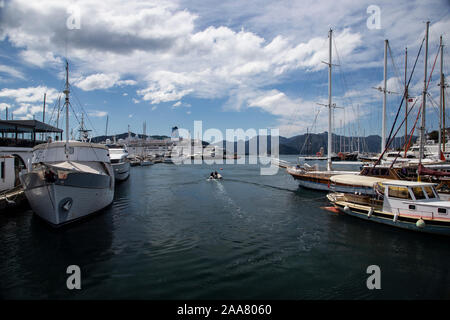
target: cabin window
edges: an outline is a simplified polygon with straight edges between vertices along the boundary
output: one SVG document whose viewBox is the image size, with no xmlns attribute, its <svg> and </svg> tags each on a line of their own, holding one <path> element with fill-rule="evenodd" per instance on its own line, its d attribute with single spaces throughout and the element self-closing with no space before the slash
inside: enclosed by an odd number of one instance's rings
<svg viewBox="0 0 450 320">
<path fill-rule="evenodd" d="M 411 199 L 411 196 L 408 190 L 408 188 L 404 187 L 389 186 L 388 189 L 388 196 L 392 198 L 409 199 Z"/>
<path fill-rule="evenodd" d="M 5 161 L 2 161 L 1 164 L 1 179 L 5 179 Z"/>
<path fill-rule="evenodd" d="M 447 209 L 443 208 L 438 208 L 438 213 L 442 214 L 447 215 Z"/>
<path fill-rule="evenodd" d="M 409 209 L 411 210 L 415 210 L 416 208 L 416 206 L 414 205 L 409 205 Z"/>
<path fill-rule="evenodd" d="M 412 187 L 412 190 L 414 195 L 416 199 L 417 200 L 424 199 L 426 198 L 424 193 L 422 187 Z"/>
<path fill-rule="evenodd" d="M 433 188 L 430 186 L 425 186 L 424 189 L 429 199 L 431 199 L 436 198 L 435 193 L 434 195 Z"/>
</svg>

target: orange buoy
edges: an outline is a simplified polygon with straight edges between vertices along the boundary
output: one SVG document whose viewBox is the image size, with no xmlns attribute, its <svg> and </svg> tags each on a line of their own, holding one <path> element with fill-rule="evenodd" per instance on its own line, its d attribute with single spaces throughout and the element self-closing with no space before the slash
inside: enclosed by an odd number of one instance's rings
<svg viewBox="0 0 450 320">
<path fill-rule="evenodd" d="M 320 208 L 334 213 L 338 213 L 340 212 L 339 209 L 333 206 L 329 207 L 322 207 Z"/>
</svg>

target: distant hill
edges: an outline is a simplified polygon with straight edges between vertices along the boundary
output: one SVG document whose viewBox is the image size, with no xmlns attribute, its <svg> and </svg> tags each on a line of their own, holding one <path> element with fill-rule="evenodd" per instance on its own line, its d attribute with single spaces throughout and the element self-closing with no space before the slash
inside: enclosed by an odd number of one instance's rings
<svg viewBox="0 0 450 320">
<path fill-rule="evenodd" d="M 328 143 L 328 132 L 317 134 L 307 134 L 299 135 L 288 138 L 280 136 L 279 139 L 279 154 L 294 154 L 313 155 L 320 151 L 322 146 L 326 154 Z M 358 137 L 346 137 L 333 134 L 333 150 L 338 152 L 343 151 L 345 145 L 345 151 L 358 151 Z M 377 135 L 370 135 L 372 136 L 362 137 L 359 138 L 359 150 L 362 152 L 379 152 L 381 148 L 381 137 Z M 398 148 L 403 146 L 404 137 L 399 137 L 395 138 L 391 148 Z M 258 137 L 256 137 L 249 140 L 245 141 L 245 153 L 248 154 L 249 144 L 256 142 L 257 150 L 259 150 L 259 141 L 254 141 Z M 266 136 L 267 142 L 267 149 L 269 150 L 271 146 L 270 136 Z M 225 148 L 227 142 L 217 143 Z M 417 137 L 413 136 L 412 143 L 416 141 Z M 237 150 L 237 142 L 234 142 L 236 152 Z M 306 144 L 305 142 L 308 136 L 309 136 Z"/>
<path fill-rule="evenodd" d="M 117 142 L 120 139 L 126 139 L 128 136 L 128 131 L 124 133 L 115 135 L 111 135 L 105 136 L 105 135 L 94 137 L 90 140 L 95 143 L 103 142 L 109 139 L 114 142 L 114 137 L 115 137 Z M 170 138 L 170 137 L 163 135 L 152 135 L 150 136 L 146 135 L 145 137 L 152 139 L 162 140 L 165 139 Z M 132 132 L 130 132 L 130 136 L 132 137 L 136 137 L 136 136 L 141 139 L 145 136 L 141 134 L 136 134 Z"/>
<path fill-rule="evenodd" d="M 326 132 L 317 134 L 308 134 L 298 135 L 288 138 L 279 136 L 279 154 L 293 154 L 314 155 L 323 147 L 326 154 L 327 148 L 328 134 Z M 346 151 L 354 151 L 358 150 L 358 137 L 346 137 L 333 134 L 333 150 L 338 151 L 344 151 L 344 146 Z M 362 152 L 379 152 L 381 148 L 381 137 L 377 135 L 372 135 L 359 138 L 359 150 Z M 114 140 L 114 135 L 107 136 L 103 135 L 92 138 L 93 143 L 103 142 L 107 139 Z M 397 137 L 390 148 L 398 148 L 403 146 L 404 137 Z M 171 137 L 162 135 L 145 136 L 151 139 L 156 139 L 163 140 Z M 116 140 L 128 138 L 128 132 L 116 135 Z M 267 140 L 267 149 L 270 150 L 271 145 L 270 136 L 264 136 Z M 249 140 L 245 141 L 245 154 L 249 153 Z M 250 142 L 257 144 L 257 150 L 259 150 L 259 142 L 255 136 Z M 227 143 L 223 141 L 215 144 L 225 148 Z M 141 134 L 129 133 L 133 137 L 144 138 Z M 417 137 L 413 135 L 412 143 L 416 143 Z M 237 142 L 234 142 L 235 151 L 237 151 Z M 203 141 L 204 146 L 209 144 Z M 307 144 L 305 142 L 308 136 Z"/>
</svg>

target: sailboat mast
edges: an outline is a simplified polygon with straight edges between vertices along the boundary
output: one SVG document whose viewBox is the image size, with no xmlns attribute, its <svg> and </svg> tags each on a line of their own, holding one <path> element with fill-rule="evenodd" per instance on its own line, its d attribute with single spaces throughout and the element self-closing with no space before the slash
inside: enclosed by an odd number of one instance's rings
<svg viewBox="0 0 450 320">
<path fill-rule="evenodd" d="M 424 149 L 425 135 L 426 113 L 425 115 L 426 108 L 426 104 L 427 82 L 427 70 L 428 48 L 428 41 L 429 25 L 430 21 L 427 21 L 426 24 L 425 45 L 426 44 L 425 48 L 424 69 L 424 85 L 422 103 L 422 115 L 420 131 L 420 148 L 419 155 L 420 153 L 419 163 L 421 164 L 422 160 L 424 156 Z"/>
<path fill-rule="evenodd" d="M 108 131 L 108 126 L 109 116 L 107 115 L 106 123 L 105 136 L 106 137 L 107 137 Z"/>
<path fill-rule="evenodd" d="M 66 80 L 64 94 L 65 94 L 65 98 L 66 116 L 66 142 L 70 141 L 69 140 L 69 92 L 70 94 L 69 85 L 69 74 L 68 63 L 66 60 Z"/>
<path fill-rule="evenodd" d="M 328 118 L 328 140 L 327 161 L 327 171 L 331 171 L 331 163 L 332 141 L 332 122 L 331 124 L 332 118 L 332 29 L 330 29 L 329 34 L 329 61 L 328 68 L 329 66 L 329 70 L 328 97 L 328 105 L 329 109 Z"/>
<path fill-rule="evenodd" d="M 388 41 L 386 38 L 385 42 L 384 51 L 384 81 L 383 96 L 383 100 L 382 121 L 382 134 L 381 149 L 381 153 L 383 153 L 385 149 L 386 145 L 386 108 L 387 80 L 387 53 Z"/>
<path fill-rule="evenodd" d="M 358 125 L 358 133 L 357 131 L 358 137 L 358 141 L 357 139 L 358 147 L 358 155 L 360 152 L 360 118 L 359 120 L 360 115 L 359 108 L 359 104 L 357 105 L 357 109 Z"/>
<path fill-rule="evenodd" d="M 443 53 L 442 34 L 440 37 L 440 98 L 439 119 L 439 132 L 438 136 L 439 152 L 439 158 L 442 148 L 441 149 L 442 142 L 442 125 L 443 105 L 444 88 L 443 69 Z"/>
<path fill-rule="evenodd" d="M 407 145 L 406 147 L 408 132 L 407 134 L 407 130 L 408 110 L 408 101 L 409 97 L 408 96 L 407 77 L 407 48 L 405 48 L 405 130 L 404 143 L 405 153 L 404 155 L 406 159 Z"/>
<path fill-rule="evenodd" d="M 61 98 L 59 95 L 58 100 L 58 106 L 57 113 L 56 128 L 60 129 L 59 128 L 59 124 L 60 108 L 60 102 Z"/>
</svg>

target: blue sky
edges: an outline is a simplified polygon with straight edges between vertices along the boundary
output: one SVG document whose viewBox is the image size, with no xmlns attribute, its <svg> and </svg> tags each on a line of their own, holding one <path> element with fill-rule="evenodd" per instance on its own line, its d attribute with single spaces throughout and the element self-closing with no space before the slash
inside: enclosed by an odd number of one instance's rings
<svg viewBox="0 0 450 320">
<path fill-rule="evenodd" d="M 109 134 L 125 132 L 129 124 L 133 132 L 142 132 L 142 122 L 147 122 L 147 133 L 170 135 L 170 128 L 175 125 L 192 131 L 194 120 L 203 120 L 203 129 L 216 128 L 222 131 L 239 128 L 248 129 L 279 128 L 281 135 L 289 137 L 307 131 L 322 132 L 327 129 L 327 109 L 316 104 L 327 102 L 327 67 L 321 61 L 328 61 L 328 29 L 334 29 L 333 63 L 340 64 L 333 72 L 333 99 L 340 108 L 335 111 L 335 132 L 339 134 L 380 134 L 382 95 L 372 87 L 381 86 L 383 78 L 383 40 L 389 39 L 393 58 L 388 59 L 388 90 L 400 92 L 404 75 L 404 48 L 409 47 L 408 67 L 410 71 L 424 34 L 426 20 L 431 20 L 428 64 L 430 72 L 438 49 L 440 34 L 447 45 L 450 41 L 450 3 L 446 0 L 418 1 L 293 1 L 138 1 L 35 1 L 13 0 L 0 2 L 0 116 L 4 120 L 6 106 L 16 119 L 42 119 L 42 103 L 44 91 L 48 98 L 46 120 L 53 114 L 52 124 L 56 125 L 54 109 L 63 86 L 65 58 L 70 62 L 73 109 L 78 116 L 84 109 L 88 115 L 87 124 L 95 135 L 105 134 L 106 114 L 109 118 Z M 420 96 L 423 86 L 423 52 L 411 83 L 411 95 Z M 368 28 L 367 21 L 371 14 L 366 11 L 371 4 L 380 7 L 380 29 Z M 388 129 L 401 99 L 397 94 L 388 97 Z M 430 92 L 435 102 L 439 102 L 438 80 L 439 60 L 430 83 Z M 437 109 L 429 104 L 427 115 L 427 130 L 437 129 Z M 450 60 L 445 46 L 444 73 L 448 74 Z M 71 115 L 71 128 L 76 129 L 79 123 Z M 410 124 L 416 115 L 413 111 Z"/>
</svg>

